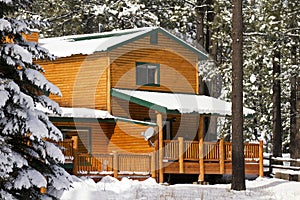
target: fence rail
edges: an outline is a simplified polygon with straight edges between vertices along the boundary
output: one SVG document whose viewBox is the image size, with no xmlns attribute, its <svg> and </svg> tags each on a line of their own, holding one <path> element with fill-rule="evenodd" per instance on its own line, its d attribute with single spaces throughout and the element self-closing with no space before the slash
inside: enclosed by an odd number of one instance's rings
<svg viewBox="0 0 300 200">
<path fill-rule="evenodd" d="M 112 174 L 116 177 L 121 174 L 128 174 L 147 175 L 151 174 L 151 169 L 152 155 L 148 154 L 123 154 L 114 153 L 110 154 L 78 154 L 75 161 L 74 166 L 76 169 L 76 174 Z"/>
<path fill-rule="evenodd" d="M 268 164 L 263 166 L 266 168 L 268 168 L 268 172 L 267 172 L 269 175 L 274 174 L 273 171 L 273 169 L 289 170 L 296 171 L 300 171 L 300 159 L 295 159 L 279 157 L 274 157 L 271 155 L 269 156 L 264 156 L 263 159 L 268 161 Z M 293 166 L 292 164 L 296 163 L 297 166 Z M 283 164 L 286 163 L 286 165 Z M 281 162 L 283 163 L 280 163 Z"/>
<path fill-rule="evenodd" d="M 232 155 L 231 156 L 232 150 L 232 143 L 228 142 L 222 142 L 222 147 L 220 142 L 203 142 L 203 156 L 205 161 L 219 161 L 221 158 L 221 154 L 225 154 L 223 156 L 225 161 L 231 161 Z M 179 160 L 179 154 L 180 140 L 164 140 L 164 160 Z M 183 148 L 184 148 L 182 152 L 184 152 L 183 159 L 186 160 L 199 160 L 199 141 L 183 141 Z M 259 158 L 260 158 L 259 153 L 260 143 L 244 143 L 244 154 L 246 162 L 258 162 Z"/>
<path fill-rule="evenodd" d="M 65 139 L 65 140 L 57 142 L 57 146 L 58 144 L 61 148 L 62 152 L 66 158 L 72 159 L 74 155 L 74 150 L 73 152 L 74 148 L 73 146 L 74 141 L 71 139 Z"/>
</svg>

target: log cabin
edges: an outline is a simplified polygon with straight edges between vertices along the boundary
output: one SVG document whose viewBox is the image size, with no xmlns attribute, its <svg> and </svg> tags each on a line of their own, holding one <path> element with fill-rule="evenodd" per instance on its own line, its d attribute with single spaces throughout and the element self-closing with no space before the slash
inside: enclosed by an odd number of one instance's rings
<svg viewBox="0 0 300 200">
<path fill-rule="evenodd" d="M 85 175 L 95 177 L 110 175 L 119 178 L 123 176 L 136 177 L 153 177 L 162 184 L 166 175 L 194 174 L 198 175 L 198 181 L 204 181 L 204 174 L 231 174 L 232 167 L 231 158 L 231 143 L 222 139 L 208 137 L 207 128 L 210 116 L 231 116 L 231 103 L 200 94 L 200 81 L 198 65 L 199 61 L 208 60 L 207 54 L 175 36 L 161 27 L 149 27 L 102 33 L 79 35 L 40 39 L 39 43 L 58 58 L 53 61 L 38 61 L 46 72 L 45 77 L 59 87 L 62 93 L 62 97 L 50 96 L 62 106 L 63 113 L 60 117 L 49 113 L 50 119 L 62 132 L 65 139 L 59 143 L 66 157 L 65 167 L 78 176 Z M 262 142 L 258 143 L 245 143 L 245 173 L 263 176 L 262 156 L 263 152 Z M 245 108 L 243 113 L 248 116 L 253 114 L 252 110 Z"/>
</svg>

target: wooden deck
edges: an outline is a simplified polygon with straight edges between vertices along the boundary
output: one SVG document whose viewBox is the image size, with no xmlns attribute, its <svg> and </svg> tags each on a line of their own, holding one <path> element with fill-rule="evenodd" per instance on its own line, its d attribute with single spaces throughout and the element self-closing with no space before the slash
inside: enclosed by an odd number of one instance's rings
<svg viewBox="0 0 300 200">
<path fill-rule="evenodd" d="M 199 141 L 184 141 L 181 137 L 177 140 L 164 140 L 163 158 L 163 174 L 199 174 L 203 170 L 205 174 L 231 174 L 232 170 L 231 153 L 231 143 L 221 140 L 217 142 L 203 142 L 203 157 L 199 152 Z M 107 154 L 84 154 L 78 153 L 74 147 L 74 140 L 68 140 L 58 143 L 62 147 L 67 161 L 71 161 L 73 165 L 73 174 L 80 176 L 100 176 L 98 177 L 109 175 L 116 177 L 116 178 L 124 176 L 137 177 L 152 177 L 156 178 L 159 176 L 158 161 L 159 152 L 155 152 L 148 154 L 127 154 L 115 152 Z M 262 142 L 258 143 L 244 143 L 245 169 L 246 174 L 251 174 L 263 176 L 262 151 Z M 202 167 L 200 161 L 203 158 L 204 163 Z"/>
</svg>

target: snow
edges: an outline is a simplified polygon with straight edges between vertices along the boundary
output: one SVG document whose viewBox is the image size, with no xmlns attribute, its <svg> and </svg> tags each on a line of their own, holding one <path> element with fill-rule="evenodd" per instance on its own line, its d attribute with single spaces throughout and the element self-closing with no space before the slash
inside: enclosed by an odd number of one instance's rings
<svg viewBox="0 0 300 200">
<path fill-rule="evenodd" d="M 108 111 L 100 110 L 85 108 L 73 108 L 61 107 L 62 110 L 61 117 L 65 117 L 82 118 L 91 118 L 108 119 L 114 119 L 115 117 L 111 115 L 110 115 Z"/>
<path fill-rule="evenodd" d="M 234 191 L 230 189 L 231 185 L 229 184 L 206 185 L 188 184 L 165 185 L 157 184 L 154 179 L 149 178 L 144 181 L 140 181 L 124 178 L 120 181 L 112 177 L 106 176 L 100 182 L 96 183 L 91 179 L 87 178 L 81 178 L 73 177 L 73 183 L 72 188 L 62 194 L 61 200 L 74 200 L 85 199 L 89 200 L 100 199 L 108 199 L 115 200 L 119 199 L 126 200 L 132 200 L 136 199 L 143 200 L 170 199 L 168 200 L 185 199 L 192 199 L 198 200 L 203 199 L 207 200 L 222 199 L 241 199 L 245 200 L 260 199 L 268 199 L 275 200 L 279 199 L 284 200 L 295 199 L 300 199 L 300 182 L 295 182 L 272 178 L 258 178 L 252 181 L 246 180 L 246 191 Z"/>
<path fill-rule="evenodd" d="M 61 37 L 50 38 L 40 39 L 39 42 L 41 46 L 49 50 L 50 53 L 58 57 L 67 57 L 73 55 L 79 54 L 88 55 L 92 54 L 95 52 L 99 52 L 108 50 L 109 48 L 126 41 L 139 36 L 148 32 L 154 29 L 152 26 L 152 28 L 146 27 L 148 28 L 140 28 L 132 29 L 121 31 L 114 31 L 107 33 L 99 33 L 80 35 L 65 36 Z"/>
<path fill-rule="evenodd" d="M 47 183 L 47 181 L 44 176 L 37 171 L 32 169 L 28 169 L 30 170 L 25 170 L 21 172 L 15 180 L 13 184 L 14 184 L 14 188 L 19 189 L 23 188 L 27 188 L 31 187 L 32 183 L 35 187 L 36 185 L 38 188 L 42 187 L 46 187 Z"/>
<path fill-rule="evenodd" d="M 5 54 L 6 54 L 17 60 L 23 60 L 21 61 L 29 64 L 32 64 L 32 54 L 22 47 L 16 44 L 11 44 L 9 43 L 5 45 L 4 50 Z"/>
<path fill-rule="evenodd" d="M 0 19 L 0 31 L 4 31 L 2 32 L 7 31 L 9 31 L 7 32 L 11 31 L 12 27 L 11 29 L 11 25 L 9 21 L 4 19 Z"/>
<path fill-rule="evenodd" d="M 179 111 L 181 113 L 189 113 L 210 114 L 227 115 L 231 115 L 231 103 L 217 99 L 212 97 L 201 95 L 184 94 L 174 93 L 163 93 L 157 92 L 139 91 L 119 89 L 113 89 L 113 91 L 132 97 L 161 106 L 169 110 Z M 253 110 L 244 107 L 244 115 L 248 115 L 255 114 Z"/>
<path fill-rule="evenodd" d="M 28 68 L 30 69 L 26 69 L 24 73 L 29 81 L 33 84 L 39 87 L 40 88 L 45 90 L 53 94 L 61 96 L 61 93 L 58 87 L 49 82 L 39 71 L 32 69 Z"/>
</svg>

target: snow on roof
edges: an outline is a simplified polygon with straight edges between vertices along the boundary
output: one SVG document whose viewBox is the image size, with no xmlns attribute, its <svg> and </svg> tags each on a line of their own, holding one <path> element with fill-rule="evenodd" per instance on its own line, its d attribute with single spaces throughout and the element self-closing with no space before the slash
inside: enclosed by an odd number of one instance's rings
<svg viewBox="0 0 300 200">
<path fill-rule="evenodd" d="M 110 115 L 108 111 L 100 110 L 85 108 L 71 108 L 61 107 L 62 111 L 61 117 L 65 117 L 82 118 L 89 118 L 106 119 L 115 119 L 115 117 L 111 115 Z"/>
<path fill-rule="evenodd" d="M 44 107 L 39 103 L 37 103 L 35 107 L 36 109 L 41 111 L 47 114 L 51 117 L 61 117 L 80 118 L 100 119 L 110 119 L 127 122 L 132 123 L 142 124 L 148 126 L 155 126 L 158 124 L 151 122 L 143 121 L 130 119 L 122 117 L 116 117 L 112 115 L 107 111 L 87 108 L 76 108 L 60 107 L 61 109 L 61 115 L 53 113 L 50 109 Z"/>
<path fill-rule="evenodd" d="M 147 27 L 145 28 L 141 28 L 131 29 L 120 31 L 115 31 L 99 33 L 78 35 L 75 35 L 59 37 L 40 39 L 39 42 L 41 46 L 49 50 L 50 53 L 58 57 L 67 57 L 73 55 L 80 54 L 89 55 L 95 52 L 107 51 L 109 48 L 126 41 L 139 36 L 148 32 L 155 29 L 155 27 Z"/>
<path fill-rule="evenodd" d="M 173 35 L 164 29 L 160 27 L 145 27 L 143 28 L 138 28 L 99 33 L 87 34 L 66 36 L 50 38 L 40 39 L 39 40 L 40 45 L 45 48 L 49 50 L 50 53 L 58 57 L 66 57 L 79 54 L 88 55 L 92 54 L 96 52 L 101 52 L 108 51 L 116 46 L 121 45 L 133 39 L 140 38 L 138 37 L 153 31 L 158 31 L 163 33 L 185 47 L 189 49 L 198 55 L 202 59 L 207 59 L 208 56 L 203 52 L 192 46 L 181 39 Z"/>
<path fill-rule="evenodd" d="M 121 89 L 112 89 L 114 96 L 118 97 L 132 101 L 137 100 L 136 102 L 137 104 L 139 100 L 143 104 L 147 104 L 151 107 L 155 109 L 154 105 L 160 106 L 168 111 L 177 111 L 182 114 L 187 113 L 212 114 L 223 115 L 221 116 L 231 115 L 231 103 L 211 97 L 202 95 L 185 94 L 173 93 L 151 92 L 147 91 L 127 90 Z M 251 115 L 255 113 L 252 109 L 244 108 L 244 115 Z"/>
<path fill-rule="evenodd" d="M 88 118 L 107 119 L 113 119 L 117 118 L 111 115 L 110 115 L 108 111 L 94 109 L 86 108 L 76 108 L 60 107 L 61 111 L 60 115 L 58 114 L 53 113 L 53 111 L 49 109 L 44 107 L 39 103 L 37 103 L 35 107 L 36 109 L 41 111 L 47 114 L 52 117 L 63 117 L 82 118 Z"/>
</svg>

